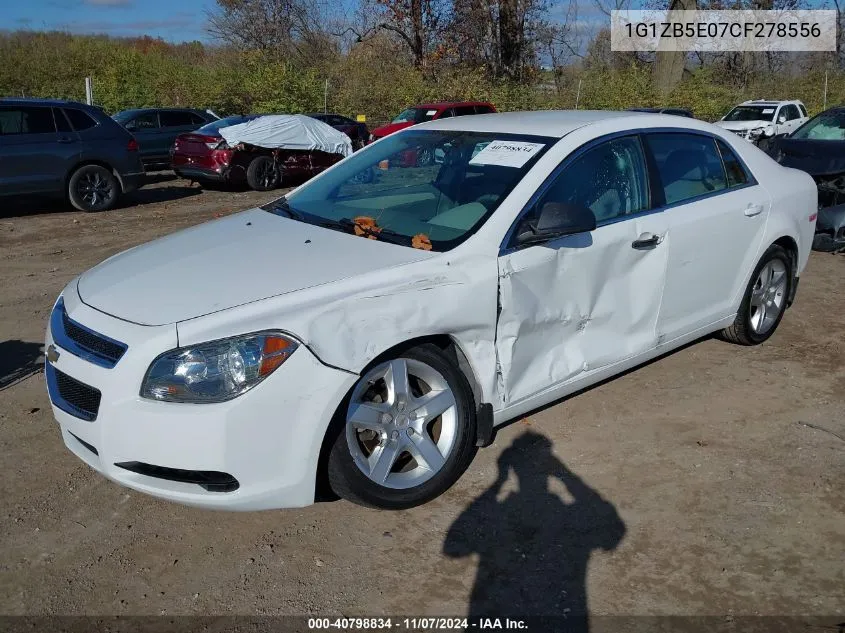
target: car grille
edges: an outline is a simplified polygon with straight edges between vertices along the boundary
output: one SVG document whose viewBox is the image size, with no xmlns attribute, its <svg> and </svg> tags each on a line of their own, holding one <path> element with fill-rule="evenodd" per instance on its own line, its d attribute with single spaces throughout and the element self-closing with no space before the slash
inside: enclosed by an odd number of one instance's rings
<svg viewBox="0 0 845 633">
<path fill-rule="evenodd" d="M 70 318 L 65 310 L 62 298 L 57 303 L 51 316 L 51 330 L 53 338 L 57 345 L 73 354 L 100 366 L 108 368 L 113 368 L 125 353 L 127 349 L 127 345 L 93 331 Z"/>
<path fill-rule="evenodd" d="M 45 368 L 49 394 L 52 402 L 59 408 L 73 416 L 88 421 L 94 421 L 97 416 L 101 399 L 101 392 L 95 388 L 81 382 L 56 369 L 53 365 L 47 362 Z"/>
<path fill-rule="evenodd" d="M 81 347 L 116 364 L 125 352 L 126 347 L 106 339 L 85 328 L 81 327 L 72 320 L 63 312 L 63 322 L 66 335 Z"/>
</svg>

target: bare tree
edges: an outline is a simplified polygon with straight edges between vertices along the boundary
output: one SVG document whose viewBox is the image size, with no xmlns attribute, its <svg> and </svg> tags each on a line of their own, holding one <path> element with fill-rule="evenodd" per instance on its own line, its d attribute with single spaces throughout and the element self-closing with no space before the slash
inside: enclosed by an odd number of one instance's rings
<svg viewBox="0 0 845 633">
<path fill-rule="evenodd" d="M 259 50 L 275 57 L 311 62 L 331 51 L 333 46 L 327 26 L 330 5 L 324 0 L 217 0 L 217 8 L 208 12 L 210 34 L 227 43 L 243 49 Z"/>
</svg>

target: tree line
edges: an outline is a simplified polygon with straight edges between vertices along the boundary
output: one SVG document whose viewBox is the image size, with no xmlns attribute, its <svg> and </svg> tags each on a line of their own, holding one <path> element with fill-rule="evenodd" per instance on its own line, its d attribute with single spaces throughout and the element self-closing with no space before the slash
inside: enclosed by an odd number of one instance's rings
<svg viewBox="0 0 845 633">
<path fill-rule="evenodd" d="M 179 105 L 212 109 L 219 113 L 333 111 L 350 115 L 365 114 L 370 121 L 386 121 L 412 103 L 451 99 L 491 100 L 500 110 L 531 109 L 615 109 L 639 106 L 686 106 L 702 119 L 717 119 L 738 101 L 754 98 L 801 98 L 812 112 L 821 110 L 825 100 L 824 86 L 827 73 L 827 105 L 840 103 L 845 95 L 845 78 L 836 53 L 682 55 L 680 59 L 610 51 L 609 31 L 601 27 L 604 13 L 626 6 L 624 0 L 561 0 L 365 0 L 353 5 L 325 0 L 219 0 L 208 16 L 209 42 L 171 43 L 148 37 L 129 38 L 28 31 L 0 33 L 0 95 L 84 99 L 84 76 L 93 77 L 95 101 L 110 113 L 132 107 Z M 782 8 L 799 0 L 746 0 Z"/>
</svg>

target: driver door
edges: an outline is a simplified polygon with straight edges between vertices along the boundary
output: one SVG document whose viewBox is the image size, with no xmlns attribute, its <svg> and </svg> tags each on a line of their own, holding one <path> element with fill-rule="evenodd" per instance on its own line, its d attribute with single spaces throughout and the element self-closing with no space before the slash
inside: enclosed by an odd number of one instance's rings
<svg viewBox="0 0 845 633">
<path fill-rule="evenodd" d="M 578 380 L 595 371 L 653 349 L 657 342 L 657 322 L 667 265 L 666 224 L 663 212 L 651 212 L 650 180 L 641 138 L 635 135 L 610 139 L 589 146 L 564 162 L 543 186 L 528 207 L 528 218 L 549 201 L 587 206 L 596 216 L 597 228 L 590 232 L 565 236 L 542 244 L 520 247 L 514 238 L 524 217 L 515 224 L 498 260 L 500 313 L 497 325 L 496 344 L 503 406 L 508 406 L 566 382 Z"/>
</svg>

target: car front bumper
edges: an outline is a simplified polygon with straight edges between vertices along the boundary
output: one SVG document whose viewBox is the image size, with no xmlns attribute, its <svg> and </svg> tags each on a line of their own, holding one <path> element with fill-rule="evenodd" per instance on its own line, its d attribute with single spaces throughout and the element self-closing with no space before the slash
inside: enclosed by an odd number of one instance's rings
<svg viewBox="0 0 845 633">
<path fill-rule="evenodd" d="M 68 345 L 66 332 L 47 331 L 45 349 L 52 350 L 45 367 L 53 411 L 67 448 L 95 470 L 119 484 L 161 498 L 190 505 L 231 510 L 253 510 L 304 506 L 314 502 L 317 465 L 322 439 L 337 406 L 357 376 L 324 365 L 302 344 L 285 364 L 252 390 L 228 402 L 212 404 L 187 404 L 150 401 L 138 395 L 148 363 L 168 346 L 175 347 L 175 326 L 143 327 L 100 313 L 71 296 L 75 289 L 64 294 L 68 318 L 96 332 L 127 344 L 127 350 L 114 367 L 105 367 L 64 349 L 56 339 Z M 66 393 L 69 376 L 73 390 L 87 385 L 102 394 L 93 421 L 74 413 L 56 386 L 56 375 L 60 376 Z"/>
</svg>

